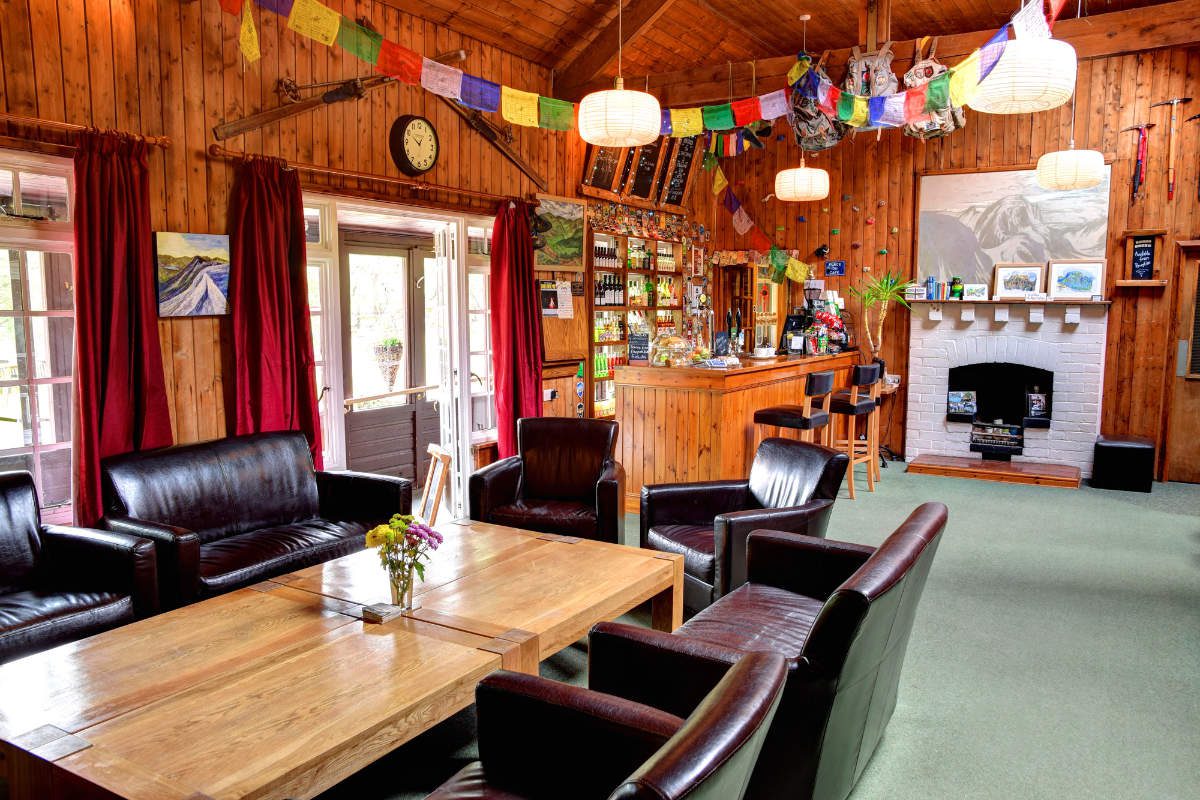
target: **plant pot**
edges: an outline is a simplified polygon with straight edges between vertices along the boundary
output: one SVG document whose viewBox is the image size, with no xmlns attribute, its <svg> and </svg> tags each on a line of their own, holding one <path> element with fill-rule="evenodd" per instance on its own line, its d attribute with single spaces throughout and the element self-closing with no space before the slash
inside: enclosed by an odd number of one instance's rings
<svg viewBox="0 0 1200 800">
<path fill-rule="evenodd" d="M 402 362 L 403 347 L 401 343 L 386 345 L 380 344 L 374 345 L 374 356 L 390 393 L 392 391 Z"/>
</svg>

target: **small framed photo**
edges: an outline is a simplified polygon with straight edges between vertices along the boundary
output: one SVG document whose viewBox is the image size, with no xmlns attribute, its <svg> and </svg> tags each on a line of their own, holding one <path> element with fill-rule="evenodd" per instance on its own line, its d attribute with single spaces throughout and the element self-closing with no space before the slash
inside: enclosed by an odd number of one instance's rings
<svg viewBox="0 0 1200 800">
<path fill-rule="evenodd" d="M 964 284 L 963 300 L 988 300 L 988 284 Z"/>
<path fill-rule="evenodd" d="M 1027 400 L 1027 416 L 1037 418 L 1043 418 L 1048 416 L 1047 394 L 1039 392 L 1030 392 L 1026 394 Z"/>
<path fill-rule="evenodd" d="M 1051 300 L 1090 300 L 1096 295 L 1103 295 L 1106 261 L 1102 259 L 1075 259 L 1071 260 L 1053 260 L 1049 262 L 1049 274 L 1047 288 Z"/>
<path fill-rule="evenodd" d="M 995 268 L 995 298 L 1000 299 L 1024 299 L 1031 295 L 1041 292 L 1046 267 L 1042 264 L 1010 263 L 996 263 Z"/>
<path fill-rule="evenodd" d="M 968 415 L 973 417 L 978 411 L 977 400 L 977 396 L 975 391 L 955 391 L 953 390 L 948 392 L 947 401 L 947 410 L 949 414 L 956 415 Z"/>
</svg>

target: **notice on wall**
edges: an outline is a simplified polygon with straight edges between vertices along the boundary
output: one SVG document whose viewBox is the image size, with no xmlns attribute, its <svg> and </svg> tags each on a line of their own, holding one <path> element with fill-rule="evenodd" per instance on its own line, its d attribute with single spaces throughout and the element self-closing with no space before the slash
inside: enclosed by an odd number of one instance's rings
<svg viewBox="0 0 1200 800">
<path fill-rule="evenodd" d="M 556 281 L 550 280 L 540 280 L 539 285 L 540 303 L 543 315 L 553 317 L 560 317 L 560 312 L 559 295 Z"/>
<path fill-rule="evenodd" d="M 1131 278 L 1135 280 L 1150 280 L 1154 278 L 1154 264 L 1156 245 L 1156 236 L 1134 236 L 1132 243 L 1131 270 Z"/>
<path fill-rule="evenodd" d="M 561 319 L 570 319 L 574 317 L 572 295 L 572 282 L 568 280 L 560 280 L 556 282 L 556 287 L 558 311 L 557 316 Z"/>
<path fill-rule="evenodd" d="M 650 337 L 648 333 L 630 333 L 628 341 L 628 355 L 630 364 L 637 365 L 644 365 L 649 363 L 649 351 Z"/>
</svg>

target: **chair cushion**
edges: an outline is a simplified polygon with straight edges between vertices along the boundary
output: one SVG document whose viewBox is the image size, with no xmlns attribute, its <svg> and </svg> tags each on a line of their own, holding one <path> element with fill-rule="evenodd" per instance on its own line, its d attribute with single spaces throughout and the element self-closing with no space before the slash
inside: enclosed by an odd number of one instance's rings
<svg viewBox="0 0 1200 800">
<path fill-rule="evenodd" d="M 803 406 L 795 405 L 785 405 L 760 409 L 754 413 L 754 423 L 804 430 L 822 428 L 830 422 L 828 413 L 820 409 L 813 409 L 807 417 L 803 412 Z"/>
<path fill-rule="evenodd" d="M 647 533 L 647 543 L 651 548 L 664 552 L 683 555 L 685 560 L 685 572 L 712 585 L 715 579 L 715 533 L 712 525 L 703 526 L 691 525 L 658 525 L 650 528 Z"/>
<path fill-rule="evenodd" d="M 814 622 L 825 604 L 821 601 L 766 585 L 744 584 L 692 618 L 676 631 L 677 635 L 722 645 L 744 652 L 776 652 L 788 659 L 791 667 L 801 655 Z"/>
<path fill-rule="evenodd" d="M 303 522 L 253 531 L 201 545 L 199 571 L 202 595 L 218 594 L 268 578 L 355 552 L 364 548 L 366 527 L 361 523 L 345 521 L 333 522 L 320 519 L 314 519 Z"/>
<path fill-rule="evenodd" d="M 544 499 L 521 499 L 516 502 L 493 509 L 489 517 L 489 522 L 527 530 L 588 538 L 595 538 L 597 529 L 597 514 L 594 507 L 577 501 Z"/>
<path fill-rule="evenodd" d="M 872 413 L 877 407 L 875 400 L 865 393 L 861 393 L 853 404 L 850 399 L 851 395 L 847 390 L 831 394 L 830 405 L 830 411 L 835 414 L 852 415 L 857 416 Z"/>
<path fill-rule="evenodd" d="M 80 639 L 134 620 L 135 615 L 131 596 L 105 592 L 56 592 L 29 590 L 0 595 L 0 662 Z"/>
<path fill-rule="evenodd" d="M 462 769 L 434 792 L 427 796 L 426 800 L 525 800 L 521 796 L 489 786 L 481 762 L 473 762 Z"/>
<path fill-rule="evenodd" d="M 32 477 L 29 472 L 10 472 L 0 474 L 0 592 L 15 591 L 25 587 L 34 574 L 40 549 L 39 518 L 39 507 Z"/>
<path fill-rule="evenodd" d="M 618 425 L 614 421 L 552 417 L 534 418 L 518 419 L 518 451 L 523 463 L 520 496 L 527 500 L 534 498 L 587 502 L 595 496 L 597 482 L 607 462 L 613 459 Z"/>
</svg>

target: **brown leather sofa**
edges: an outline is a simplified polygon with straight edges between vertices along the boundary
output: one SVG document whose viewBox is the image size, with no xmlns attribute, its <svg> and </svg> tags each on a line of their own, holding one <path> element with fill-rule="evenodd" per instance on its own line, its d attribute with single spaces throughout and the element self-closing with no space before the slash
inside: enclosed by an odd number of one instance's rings
<svg viewBox="0 0 1200 800">
<path fill-rule="evenodd" d="M 939 503 L 925 503 L 877 548 L 774 531 L 753 531 L 748 540 L 748 581 L 677 629 L 675 636 L 739 652 L 774 652 L 788 659 L 788 683 L 751 782 L 751 797 L 784 800 L 845 800 L 874 752 L 895 707 L 900 674 L 917 606 L 947 518 L 947 508 Z M 643 669 L 627 675 L 619 687 L 596 686 L 602 690 L 622 689 L 623 696 L 670 712 L 675 706 L 676 684 L 688 678 L 680 671 L 657 673 Z"/>
<path fill-rule="evenodd" d="M 529 530 L 618 543 L 624 526 L 624 470 L 614 455 L 618 427 L 615 421 L 549 417 L 520 419 L 517 423 L 518 455 L 503 459 L 478 470 L 468 480 L 471 519 Z"/>
<path fill-rule="evenodd" d="M 584 800 L 740 800 L 777 707 L 787 673 L 783 658 L 773 653 L 744 655 L 654 631 L 608 623 L 595 626 L 590 637 L 589 690 L 524 674 L 500 671 L 482 680 L 476 691 L 480 761 L 467 766 L 431 795 L 427 800 L 507 800 L 565 798 Z M 655 674 L 667 668 L 685 676 L 673 697 L 678 702 L 668 711 L 628 700 L 603 686 L 623 687 L 626 675 Z"/>
<path fill-rule="evenodd" d="M 154 613 L 158 603 L 154 546 L 148 539 L 103 531 L 42 525 L 33 477 L 27 472 L 0 472 L 0 663 L 83 638 Z"/>
<path fill-rule="evenodd" d="M 276 432 L 226 438 L 203 443 L 121 455 L 102 461 L 106 529 L 152 538 L 156 545 L 162 604 L 169 608 L 240 588 L 261 580 L 364 549 L 364 531 L 398 513 L 410 513 L 412 486 L 407 479 L 345 472 L 315 472 L 305 435 L 295 432 Z"/>
<path fill-rule="evenodd" d="M 848 456 L 820 445 L 779 438 L 766 438 L 756 451 L 748 479 L 644 486 L 641 493 L 640 546 L 685 556 L 684 604 L 693 611 L 701 609 L 746 582 L 746 540 L 752 529 L 767 528 L 824 537 L 832 508 L 846 471 Z"/>
</svg>

